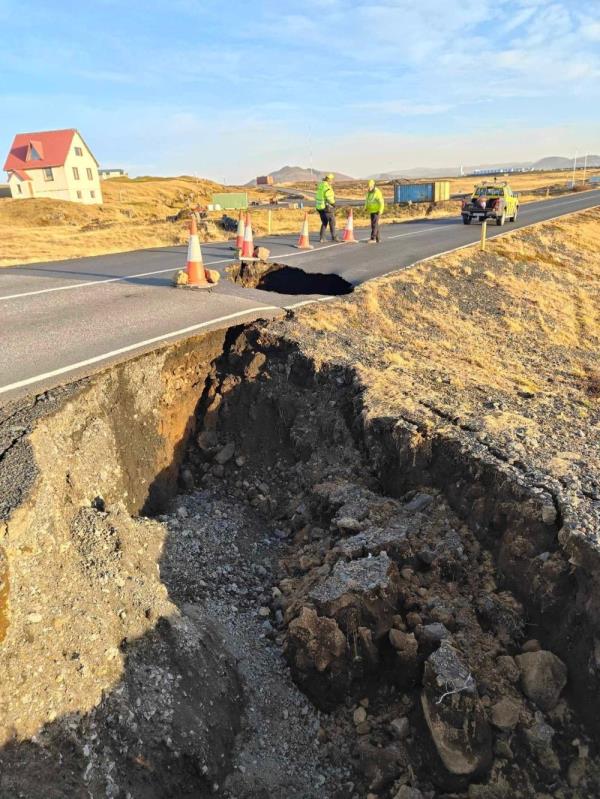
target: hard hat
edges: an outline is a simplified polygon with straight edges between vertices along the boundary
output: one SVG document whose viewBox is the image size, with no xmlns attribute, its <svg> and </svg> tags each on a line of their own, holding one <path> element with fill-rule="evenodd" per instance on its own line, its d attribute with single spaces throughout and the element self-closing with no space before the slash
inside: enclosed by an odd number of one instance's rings
<svg viewBox="0 0 600 799">
<path fill-rule="evenodd" d="M 375 186 L 375 180 L 371 179 L 368 182 L 368 186 L 369 190 L 372 190 Z"/>
<path fill-rule="evenodd" d="M 334 180 L 334 175 L 333 173 L 329 173 L 325 176 L 328 181 Z"/>
</svg>

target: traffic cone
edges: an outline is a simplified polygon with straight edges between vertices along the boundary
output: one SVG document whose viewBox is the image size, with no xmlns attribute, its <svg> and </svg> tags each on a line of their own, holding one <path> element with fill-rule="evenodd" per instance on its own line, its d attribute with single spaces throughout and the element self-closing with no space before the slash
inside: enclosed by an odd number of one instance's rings
<svg viewBox="0 0 600 799">
<path fill-rule="evenodd" d="M 346 225 L 343 234 L 342 241 L 345 243 L 358 243 L 354 236 L 353 213 L 352 207 L 349 211 Z"/>
<path fill-rule="evenodd" d="M 246 216 L 244 232 L 243 244 L 240 255 L 240 260 L 248 260 L 254 258 L 254 249 L 253 238 L 250 214 L 246 212 Z"/>
<path fill-rule="evenodd" d="M 240 210 L 236 236 L 235 245 L 233 249 L 241 251 L 243 247 L 245 226 L 244 221 L 243 212 L 244 211 Z"/>
<path fill-rule="evenodd" d="M 190 234 L 187 259 L 186 270 L 188 278 L 187 284 L 189 287 L 202 288 L 207 288 L 209 284 L 206 278 L 198 235 L 196 217 L 192 215 L 190 223 Z"/>
<path fill-rule="evenodd" d="M 300 249 L 314 249 L 314 247 L 310 244 L 309 237 L 308 212 L 305 212 L 304 219 L 299 238 L 296 246 Z"/>
</svg>

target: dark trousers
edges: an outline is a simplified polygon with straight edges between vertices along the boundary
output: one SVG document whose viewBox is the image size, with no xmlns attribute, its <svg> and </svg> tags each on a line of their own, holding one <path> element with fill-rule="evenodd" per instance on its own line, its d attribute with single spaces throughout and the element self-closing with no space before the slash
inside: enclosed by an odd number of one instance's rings
<svg viewBox="0 0 600 799">
<path fill-rule="evenodd" d="M 336 238 L 336 222 L 334 209 L 319 209 L 318 212 L 321 219 L 320 239 L 324 239 L 328 226 L 330 229 L 332 241 Z"/>
<path fill-rule="evenodd" d="M 371 223 L 371 240 L 380 241 L 379 226 L 379 219 L 380 213 L 370 213 Z"/>
</svg>

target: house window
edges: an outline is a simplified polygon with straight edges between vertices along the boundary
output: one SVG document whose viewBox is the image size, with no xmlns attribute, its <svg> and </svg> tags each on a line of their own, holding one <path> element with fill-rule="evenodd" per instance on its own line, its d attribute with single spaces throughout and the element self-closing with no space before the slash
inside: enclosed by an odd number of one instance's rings
<svg viewBox="0 0 600 799">
<path fill-rule="evenodd" d="M 93 175 L 91 167 L 86 169 L 88 179 L 91 180 L 93 180 Z"/>
<path fill-rule="evenodd" d="M 77 167 L 73 167 L 73 173 L 74 179 L 79 180 L 79 171 Z"/>
<path fill-rule="evenodd" d="M 91 190 L 90 193 L 91 198 L 95 198 L 95 191 L 93 190 Z"/>
<path fill-rule="evenodd" d="M 75 147 L 74 149 L 75 155 L 80 156 L 84 155 L 81 147 Z"/>
<path fill-rule="evenodd" d="M 22 188 L 20 184 L 17 184 L 17 189 L 19 194 L 22 194 Z"/>
<path fill-rule="evenodd" d="M 44 168 L 43 173 L 44 171 L 44 179 L 46 182 L 54 180 L 52 168 Z"/>
<path fill-rule="evenodd" d="M 78 199 L 82 199 L 82 192 L 83 191 L 79 190 L 77 192 L 77 197 Z"/>
</svg>

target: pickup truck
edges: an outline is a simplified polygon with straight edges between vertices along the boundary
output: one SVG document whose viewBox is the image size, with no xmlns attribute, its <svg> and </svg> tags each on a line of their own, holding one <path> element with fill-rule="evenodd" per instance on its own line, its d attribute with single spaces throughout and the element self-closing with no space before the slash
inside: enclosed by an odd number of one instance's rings
<svg viewBox="0 0 600 799">
<path fill-rule="evenodd" d="M 470 224 L 473 219 L 481 221 L 493 218 L 498 226 L 503 226 L 507 220 L 516 221 L 518 214 L 519 204 L 518 195 L 514 194 L 507 182 L 490 182 L 477 185 L 471 197 L 463 199 L 461 213 L 464 224 Z"/>
</svg>

